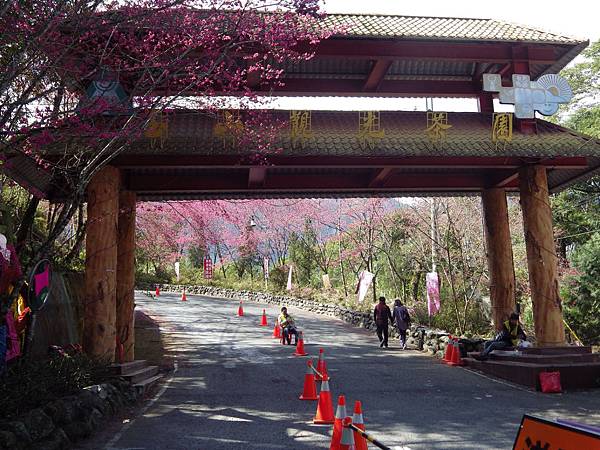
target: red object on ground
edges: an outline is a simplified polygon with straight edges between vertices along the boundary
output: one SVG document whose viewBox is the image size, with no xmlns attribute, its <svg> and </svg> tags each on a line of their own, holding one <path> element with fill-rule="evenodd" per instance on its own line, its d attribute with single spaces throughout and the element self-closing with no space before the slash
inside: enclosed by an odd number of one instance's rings
<svg viewBox="0 0 600 450">
<path fill-rule="evenodd" d="M 450 360 L 451 343 L 453 338 L 452 337 L 450 334 L 448 342 L 445 349 L 445 353 L 443 359 L 444 362 L 449 362 Z"/>
<path fill-rule="evenodd" d="M 343 394 L 338 397 L 338 402 L 335 416 L 332 437 L 330 444 L 330 450 L 339 450 L 342 436 L 343 429 L 343 425 L 342 421 L 347 417 L 345 398 Z"/>
<path fill-rule="evenodd" d="M 324 378 L 321 384 L 321 388 L 319 396 L 316 414 L 313 420 L 313 424 L 333 424 L 335 420 L 333 409 L 331 394 L 329 388 L 329 383 L 327 377 Z"/>
<path fill-rule="evenodd" d="M 155 296 L 158 297 L 160 296 L 160 290 L 158 286 L 157 285 L 155 292 Z"/>
<path fill-rule="evenodd" d="M 185 289 L 182 293 L 181 300 L 182 302 L 186 302 L 187 301 L 187 297 L 185 291 Z"/>
<path fill-rule="evenodd" d="M 317 372 L 323 374 L 324 354 L 324 349 L 320 347 L 319 352 L 319 356 L 316 368 Z M 322 379 L 318 374 L 315 378 L 319 381 L 323 380 Z"/>
<path fill-rule="evenodd" d="M 361 401 L 356 400 L 354 408 L 354 414 L 352 419 L 355 426 L 365 432 L 365 427 L 362 412 L 362 406 Z M 355 450 L 368 450 L 367 442 L 365 438 L 358 433 L 354 431 Z"/>
<path fill-rule="evenodd" d="M 315 377 L 314 373 L 312 369 L 312 362 L 310 359 L 307 363 L 307 370 L 305 374 L 304 381 L 303 391 L 299 398 L 301 400 L 318 400 L 318 396 L 316 390 L 316 384 Z"/>
<path fill-rule="evenodd" d="M 318 372 L 320 372 L 323 378 L 326 377 L 329 379 L 331 378 L 329 376 L 328 378 L 327 365 L 327 364 L 325 360 L 323 360 L 322 365 L 322 370 Z"/>
<path fill-rule="evenodd" d="M 540 386 L 543 393 L 561 393 L 562 391 L 561 383 L 560 378 L 560 371 L 555 371 L 553 372 L 543 372 L 539 373 Z"/>
<path fill-rule="evenodd" d="M 264 308 L 261 320 L 260 326 L 266 326 L 268 325 L 267 321 L 266 312 Z"/>
<path fill-rule="evenodd" d="M 341 440 L 339 450 L 356 450 L 354 436 L 354 431 L 348 426 L 352 424 L 352 417 L 347 417 L 343 419 L 343 425 L 342 423 L 343 428 Z"/>
<path fill-rule="evenodd" d="M 277 339 L 281 339 L 282 335 L 281 332 L 281 328 L 277 318 L 273 331 L 272 338 Z"/>
<path fill-rule="evenodd" d="M 454 344 L 455 340 L 453 337 L 448 343 L 448 347 L 450 347 L 450 349 L 448 351 L 448 359 L 446 360 L 446 364 L 451 365 L 453 360 L 454 348 L 455 350 Z"/>
<path fill-rule="evenodd" d="M 297 337 L 298 341 L 296 347 L 296 349 L 293 355 L 296 356 L 306 356 L 307 354 L 305 351 L 304 346 L 303 333 L 299 332 Z"/>
<path fill-rule="evenodd" d="M 458 341 L 458 339 L 457 338 L 454 342 L 451 358 L 452 358 L 449 364 L 453 366 L 463 366 L 464 364 L 460 351 L 460 345 Z"/>
<path fill-rule="evenodd" d="M 238 309 L 238 316 L 242 317 L 243 315 L 244 317 L 244 313 L 242 305 L 242 301 L 240 301 Z"/>
</svg>

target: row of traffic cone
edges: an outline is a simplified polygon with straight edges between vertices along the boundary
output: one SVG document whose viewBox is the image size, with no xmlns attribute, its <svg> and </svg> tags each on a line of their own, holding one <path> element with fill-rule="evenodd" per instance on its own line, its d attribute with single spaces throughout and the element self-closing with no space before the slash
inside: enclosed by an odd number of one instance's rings
<svg viewBox="0 0 600 450">
<path fill-rule="evenodd" d="M 187 297 L 186 294 L 185 289 L 184 289 L 181 296 L 181 300 L 182 302 L 186 302 L 187 301 Z M 160 290 L 158 286 L 157 285 L 155 292 L 155 297 L 159 297 L 160 295 Z"/>
<path fill-rule="evenodd" d="M 312 359 L 307 361 L 307 368 L 305 372 L 303 390 L 298 399 L 308 401 L 317 401 L 317 409 L 312 423 L 333 425 L 333 432 L 329 450 L 367 450 L 367 441 L 363 436 L 351 429 L 348 425 L 353 423 L 358 428 L 364 432 L 365 428 L 362 412 L 362 405 L 360 401 L 355 402 L 353 417 L 347 416 L 345 399 L 343 395 L 339 396 L 335 416 L 333 410 L 333 406 L 329 383 L 330 379 L 327 372 L 327 366 L 324 355 L 324 349 L 320 347 L 317 368 L 313 367 Z M 306 356 L 303 333 L 299 332 L 294 356 Z M 281 330 L 277 319 L 273 329 L 272 338 L 282 339 Z M 266 310 L 263 309 L 260 326 L 268 326 Z M 238 312 L 238 316 L 244 316 L 242 302 L 240 301 Z M 321 381 L 321 388 L 318 395 L 316 381 Z"/>
<path fill-rule="evenodd" d="M 443 360 L 449 365 L 454 366 L 463 366 L 464 364 L 460 352 L 460 344 L 458 339 L 451 336 L 449 336 L 449 340 L 447 344 Z"/>
<path fill-rule="evenodd" d="M 349 421 L 354 423 L 357 427 L 363 431 L 365 430 L 364 421 L 362 413 L 362 405 L 360 401 L 355 402 L 353 417 L 347 417 L 345 396 L 339 396 L 336 411 L 334 416 L 332 400 L 324 355 L 324 350 L 321 348 L 319 352 L 319 358 L 316 370 L 313 366 L 312 360 L 307 361 L 307 368 L 304 379 L 303 391 L 299 398 L 302 400 L 318 400 L 316 413 L 312 423 L 319 424 L 333 425 L 333 432 L 330 446 L 330 450 L 341 450 L 346 449 L 367 450 L 367 445 L 365 438 L 361 435 L 344 426 L 343 421 Z M 318 396 L 316 386 L 317 376 L 321 381 L 321 389 Z"/>
</svg>

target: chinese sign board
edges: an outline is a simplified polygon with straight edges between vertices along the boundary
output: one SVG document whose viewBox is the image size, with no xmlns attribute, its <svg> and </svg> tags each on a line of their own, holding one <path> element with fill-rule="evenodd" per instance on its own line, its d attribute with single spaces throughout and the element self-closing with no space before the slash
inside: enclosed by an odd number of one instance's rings
<svg viewBox="0 0 600 450">
<path fill-rule="evenodd" d="M 212 279 L 213 277 L 213 266 L 212 261 L 209 256 L 205 256 L 203 263 L 204 274 L 204 278 L 207 279 Z"/>
</svg>

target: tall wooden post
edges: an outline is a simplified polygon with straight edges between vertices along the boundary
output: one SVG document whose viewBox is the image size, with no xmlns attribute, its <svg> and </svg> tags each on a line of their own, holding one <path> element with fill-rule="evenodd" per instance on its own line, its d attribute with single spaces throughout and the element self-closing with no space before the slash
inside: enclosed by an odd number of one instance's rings
<svg viewBox="0 0 600 450">
<path fill-rule="evenodd" d="M 87 189 L 87 215 L 88 219 L 86 233 L 85 302 L 83 344 L 84 350 L 89 356 L 102 359 L 110 362 L 114 361 L 115 349 L 116 285 L 117 255 L 117 231 L 119 186 L 120 182 L 119 172 L 115 167 L 108 166 L 103 168 L 94 176 Z"/>
<path fill-rule="evenodd" d="M 549 202 L 549 197 L 546 171 L 545 167 L 538 165 L 522 167 L 519 171 L 521 204 L 523 216 L 530 286 L 531 292 L 536 336 L 538 346 L 555 346 L 564 345 L 565 339 L 561 299 L 559 295 L 558 268 L 553 232 L 551 208 Z"/>
<path fill-rule="evenodd" d="M 128 191 L 122 191 L 119 196 L 117 263 L 116 310 L 116 331 L 119 344 L 123 345 L 124 362 L 134 361 L 134 295 L 135 273 L 135 229 L 136 193 Z M 117 358 L 119 349 L 117 347 Z"/>
<path fill-rule="evenodd" d="M 492 308 L 492 316 L 494 325 L 497 330 L 502 329 L 502 323 L 515 309 L 515 279 L 512 246 L 509 224 L 507 203 L 505 191 L 501 188 L 490 188 L 482 191 L 482 201 L 488 265 L 490 280 L 490 296 Z"/>
</svg>

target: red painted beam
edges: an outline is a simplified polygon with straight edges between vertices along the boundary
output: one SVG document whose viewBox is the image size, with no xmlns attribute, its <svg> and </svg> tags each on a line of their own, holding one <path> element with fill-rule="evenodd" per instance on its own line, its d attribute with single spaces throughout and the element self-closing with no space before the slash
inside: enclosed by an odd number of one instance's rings
<svg viewBox="0 0 600 450">
<path fill-rule="evenodd" d="M 393 59 L 444 60 L 457 60 L 469 62 L 480 62 L 503 63 L 513 61 L 512 43 L 488 43 L 482 44 L 447 42 L 430 42 L 401 40 L 331 38 L 320 42 L 317 46 L 315 51 L 316 57 L 339 58 L 378 59 L 376 60 Z M 528 57 L 531 63 L 553 65 L 565 50 L 558 46 L 528 46 Z M 300 45 L 300 50 L 310 50 L 304 45 Z"/>
<path fill-rule="evenodd" d="M 173 175 L 147 174 L 130 175 L 126 188 L 141 194 L 159 194 L 213 192 L 238 192 L 242 193 L 253 192 L 274 193 L 297 192 L 382 192 L 421 191 L 477 191 L 487 186 L 485 174 L 478 172 L 452 173 L 396 173 L 388 177 L 383 186 L 376 187 L 370 186 L 371 177 L 362 175 L 305 173 L 285 174 L 269 174 L 262 188 L 249 188 L 246 176 L 242 173 L 236 171 L 226 176 L 195 173 Z"/>
<path fill-rule="evenodd" d="M 480 168 L 495 169 L 518 168 L 524 164 L 535 163 L 544 165 L 549 168 L 562 169 L 582 169 L 588 166 L 586 157 L 527 158 L 499 156 L 495 157 L 452 157 L 448 156 L 424 157 L 338 156 L 325 155 L 321 156 L 296 156 L 281 154 L 268 156 L 269 168 L 285 167 L 290 168 L 310 168 L 315 167 L 338 168 L 382 168 L 387 167 L 399 169 L 406 168 Z M 243 163 L 241 155 L 169 155 L 165 154 L 145 155 L 132 155 L 122 154 L 113 160 L 111 164 L 123 169 L 137 169 L 154 168 L 158 169 L 189 168 L 250 168 L 255 166 L 248 163 Z"/>
<path fill-rule="evenodd" d="M 410 96 L 443 96 L 476 97 L 480 92 L 476 85 L 469 80 L 452 81 L 448 80 L 382 80 L 377 89 L 377 95 Z M 288 77 L 283 80 L 284 85 L 271 92 L 275 95 L 305 95 L 309 93 L 316 95 L 366 95 L 373 95 L 373 92 L 363 92 L 364 80 L 357 79 L 292 78 Z"/>
<path fill-rule="evenodd" d="M 248 175 L 248 188 L 259 188 L 264 185 L 267 172 L 267 166 L 259 166 L 257 167 L 250 167 Z"/>
<path fill-rule="evenodd" d="M 378 90 L 380 85 L 388 71 L 392 63 L 392 60 L 376 60 L 363 86 L 363 91 L 368 92 L 374 92 Z"/>
<path fill-rule="evenodd" d="M 380 187 L 384 186 L 388 178 L 393 174 L 394 168 L 389 167 L 385 167 L 376 171 L 374 175 L 369 184 L 369 187 Z"/>
</svg>

